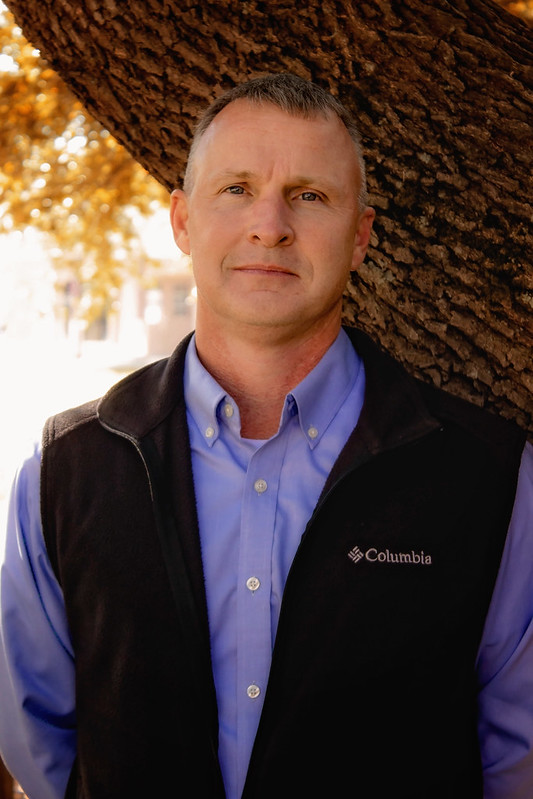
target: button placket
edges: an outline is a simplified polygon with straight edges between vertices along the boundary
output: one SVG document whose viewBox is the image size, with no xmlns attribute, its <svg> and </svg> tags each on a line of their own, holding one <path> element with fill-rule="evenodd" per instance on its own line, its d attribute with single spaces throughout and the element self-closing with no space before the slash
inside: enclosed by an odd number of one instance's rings
<svg viewBox="0 0 533 799">
<path fill-rule="evenodd" d="M 271 574 L 271 558 L 277 502 L 277 489 L 280 467 L 283 454 L 277 439 L 273 439 L 255 449 L 249 461 L 242 503 L 239 572 L 238 607 L 239 618 L 248 632 L 239 641 L 238 694 L 238 710 L 243 727 L 255 726 L 258 722 L 269 670 L 272 642 L 270 596 Z"/>
<path fill-rule="evenodd" d="M 267 684 L 272 652 L 272 634 L 273 624 L 271 602 L 272 574 L 272 557 L 278 500 L 279 478 L 288 442 L 286 436 L 276 436 L 257 448 L 249 460 L 242 504 L 237 601 L 237 610 L 239 622 L 246 631 L 238 640 L 237 698 L 238 729 L 253 731 L 255 736 Z"/>
</svg>

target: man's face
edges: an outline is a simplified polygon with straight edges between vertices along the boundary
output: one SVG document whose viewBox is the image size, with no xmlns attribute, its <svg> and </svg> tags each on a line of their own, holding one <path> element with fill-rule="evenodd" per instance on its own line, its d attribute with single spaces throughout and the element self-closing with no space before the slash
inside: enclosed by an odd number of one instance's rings
<svg viewBox="0 0 533 799">
<path fill-rule="evenodd" d="M 355 148 L 342 122 L 335 116 L 306 118 L 291 116 L 272 104 L 255 105 L 241 99 L 226 106 L 210 125 L 199 144 L 193 163 L 193 185 L 188 195 L 178 191 L 172 194 L 171 218 L 176 242 L 182 251 L 191 255 L 197 288 L 197 329 L 210 322 L 218 330 L 276 331 L 276 335 L 292 337 L 327 323 L 340 324 L 342 296 L 350 271 L 360 266 L 366 251 L 374 214 L 372 209 L 359 210 L 357 198 L 361 184 Z"/>
</svg>

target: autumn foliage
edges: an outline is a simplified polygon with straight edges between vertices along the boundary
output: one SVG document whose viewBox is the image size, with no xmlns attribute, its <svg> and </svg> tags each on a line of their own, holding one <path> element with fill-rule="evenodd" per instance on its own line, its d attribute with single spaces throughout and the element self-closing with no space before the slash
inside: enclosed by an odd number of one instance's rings
<svg viewBox="0 0 533 799">
<path fill-rule="evenodd" d="M 0 232 L 4 233 L 31 225 L 48 234 L 51 255 L 60 276 L 70 275 L 82 285 L 86 316 L 90 317 L 109 307 L 117 293 L 125 274 L 141 270 L 148 260 L 143 253 L 136 228 L 139 214 L 149 214 L 166 201 L 167 193 L 98 122 L 94 120 L 25 38 L 8 11 L 0 12 L 0 117 L 2 121 L 0 136 Z"/>
</svg>

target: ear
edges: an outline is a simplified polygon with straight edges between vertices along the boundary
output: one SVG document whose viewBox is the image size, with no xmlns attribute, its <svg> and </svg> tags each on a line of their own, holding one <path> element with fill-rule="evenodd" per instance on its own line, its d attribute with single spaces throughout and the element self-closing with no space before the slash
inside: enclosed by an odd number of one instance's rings
<svg viewBox="0 0 533 799">
<path fill-rule="evenodd" d="M 181 190 L 175 189 L 171 194 L 170 218 L 175 242 L 180 250 L 186 255 L 190 255 L 190 245 L 188 233 L 188 204 L 186 194 Z"/>
<path fill-rule="evenodd" d="M 352 260 L 351 271 L 356 271 L 365 258 L 369 243 L 373 223 L 375 216 L 375 210 L 367 205 L 360 215 L 354 241 L 354 246 Z"/>
</svg>

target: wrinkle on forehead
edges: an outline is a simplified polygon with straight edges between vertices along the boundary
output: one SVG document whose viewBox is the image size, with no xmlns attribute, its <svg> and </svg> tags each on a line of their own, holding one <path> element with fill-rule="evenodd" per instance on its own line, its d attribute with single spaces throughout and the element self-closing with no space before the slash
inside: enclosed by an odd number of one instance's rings
<svg viewBox="0 0 533 799">
<path fill-rule="evenodd" d="M 270 115 L 268 127 L 276 127 L 276 116 L 280 125 L 289 118 L 298 125 L 298 121 L 310 124 L 317 121 L 323 129 L 329 127 L 332 139 L 336 128 L 340 147 L 342 139 L 348 144 L 354 169 L 355 193 L 359 197 L 361 186 L 361 168 L 358 151 L 344 123 L 333 111 L 321 110 L 309 114 L 291 113 L 271 102 L 254 102 L 240 98 L 225 106 L 213 120 L 191 151 L 187 168 L 185 191 L 189 194 L 193 189 L 198 170 L 198 165 L 219 136 L 237 136 L 248 129 L 251 134 L 255 126 L 258 146 L 263 142 L 268 143 L 268 136 L 265 131 L 264 111 Z M 240 170 L 229 167 L 226 171 L 222 166 L 220 174 L 226 173 L 230 179 L 248 179 L 254 176 L 253 170 L 244 169 Z M 316 179 L 314 171 L 307 177 L 294 178 L 303 185 Z M 286 143 L 281 143 L 288 149 L 280 151 L 279 155 L 289 157 L 290 153 Z M 304 128 L 301 132 L 301 141 L 309 141 Z M 317 147 L 317 159 L 325 148 L 321 143 L 320 151 Z M 235 117 L 229 124 L 227 118 L 231 115 Z M 331 149 L 333 143 L 327 149 Z"/>
<path fill-rule="evenodd" d="M 214 152 L 220 143 L 222 148 L 226 145 L 227 164 L 211 165 L 212 173 L 215 178 L 246 181 L 265 177 L 268 166 L 286 168 L 290 172 L 290 161 L 294 160 L 294 175 L 290 175 L 290 185 L 310 185 L 319 179 L 329 190 L 339 189 L 347 173 L 353 169 L 353 194 L 359 195 L 361 178 L 358 155 L 354 144 L 342 120 L 332 113 L 319 113 L 311 115 L 290 114 L 272 103 L 255 104 L 240 99 L 225 107 L 206 130 L 191 157 L 188 192 L 192 191 L 200 167 L 211 158 L 215 161 L 219 153 Z M 256 156 L 260 166 L 242 164 L 238 142 L 241 134 L 256 145 Z M 339 173 L 339 181 L 328 178 L 327 169 L 323 169 L 322 153 L 326 162 L 333 152 L 339 152 L 339 162 L 345 166 Z M 316 151 L 309 171 L 309 165 L 298 164 L 298 158 L 303 144 Z M 294 135 L 287 131 L 288 119 L 294 122 Z M 264 147 L 265 153 L 264 159 L 261 152 Z M 235 147 L 230 146 L 235 138 Z M 305 172 L 301 171 L 303 165 Z"/>
</svg>

